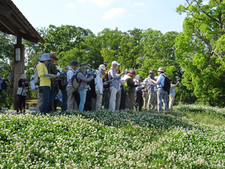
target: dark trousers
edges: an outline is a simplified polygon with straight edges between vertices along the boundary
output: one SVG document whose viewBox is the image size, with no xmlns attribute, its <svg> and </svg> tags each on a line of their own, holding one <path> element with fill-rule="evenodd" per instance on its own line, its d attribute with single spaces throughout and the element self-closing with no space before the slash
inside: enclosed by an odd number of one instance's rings
<svg viewBox="0 0 225 169">
<path fill-rule="evenodd" d="M 50 90 L 50 100 L 51 104 L 49 105 L 49 109 L 50 111 L 55 112 L 56 111 L 55 108 L 55 86 L 52 86 Z"/>
<path fill-rule="evenodd" d="M 84 107 L 84 111 L 91 111 L 92 109 L 92 102 L 91 91 L 88 90 L 87 92 L 85 106 Z"/>
<path fill-rule="evenodd" d="M 40 110 L 41 113 L 46 114 L 50 112 L 50 108 L 49 110 L 51 104 L 50 95 L 50 87 L 48 86 L 41 86 L 40 89 L 42 91 L 43 95 L 43 102 L 41 107 Z"/>
<path fill-rule="evenodd" d="M 61 90 L 62 94 L 62 101 L 61 112 L 65 112 L 67 109 L 67 94 L 66 87 L 63 87 L 62 92 Z"/>
<path fill-rule="evenodd" d="M 21 109 L 25 109 L 25 104 L 26 96 L 18 96 L 19 98 L 19 102 L 18 109 L 23 110 Z"/>
<path fill-rule="evenodd" d="M 137 90 L 139 91 L 136 91 L 136 106 L 135 104 L 136 111 L 139 106 L 139 111 L 143 110 L 142 109 L 143 103 L 142 91 L 141 90 Z"/>
<path fill-rule="evenodd" d="M 124 110 L 125 108 L 126 94 L 124 91 L 123 87 L 121 90 L 121 97 L 120 110 Z"/>
</svg>

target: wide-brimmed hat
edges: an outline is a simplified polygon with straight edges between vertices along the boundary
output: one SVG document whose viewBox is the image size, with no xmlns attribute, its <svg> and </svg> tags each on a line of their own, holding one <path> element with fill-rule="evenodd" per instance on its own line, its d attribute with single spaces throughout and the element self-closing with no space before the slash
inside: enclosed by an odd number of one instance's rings
<svg viewBox="0 0 225 169">
<path fill-rule="evenodd" d="M 39 61 L 47 61 L 45 60 L 49 61 L 53 59 L 51 58 L 50 58 L 49 54 L 45 53 L 41 56 L 43 57 L 38 58 Z"/>
<path fill-rule="evenodd" d="M 164 69 L 163 68 L 159 68 L 158 71 L 159 72 L 160 72 L 164 73 Z"/>
<path fill-rule="evenodd" d="M 76 61 L 74 59 L 71 63 L 71 66 L 78 66 L 80 64 Z"/>
<path fill-rule="evenodd" d="M 21 79 L 26 79 L 26 75 L 24 74 L 22 74 L 20 78 Z"/>
<path fill-rule="evenodd" d="M 155 70 L 153 69 L 151 69 L 149 73 L 150 74 L 155 73 Z"/>
<path fill-rule="evenodd" d="M 88 64 L 89 63 L 83 62 L 85 63 L 81 63 L 80 68 L 82 68 L 91 69 Z"/>
<path fill-rule="evenodd" d="M 143 77 L 141 76 L 137 79 L 139 80 L 143 80 Z"/>
<path fill-rule="evenodd" d="M 104 70 L 105 72 L 106 68 L 104 64 L 103 65 L 102 63 L 99 67 L 99 70 Z"/>
<path fill-rule="evenodd" d="M 114 65 L 119 65 L 117 66 L 121 65 L 116 61 L 113 61 L 112 63 L 112 67 Z"/>
<path fill-rule="evenodd" d="M 51 53 L 49 54 L 50 58 L 57 60 L 59 60 L 56 55 L 55 53 Z"/>
<path fill-rule="evenodd" d="M 133 69 L 130 73 L 131 74 L 136 75 L 136 73 Z"/>
</svg>

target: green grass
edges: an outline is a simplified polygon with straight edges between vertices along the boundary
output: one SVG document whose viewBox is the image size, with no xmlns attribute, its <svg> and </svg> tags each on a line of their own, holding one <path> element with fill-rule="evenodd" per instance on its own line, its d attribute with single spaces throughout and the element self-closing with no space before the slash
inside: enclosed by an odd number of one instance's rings
<svg viewBox="0 0 225 169">
<path fill-rule="evenodd" d="M 205 106 L 187 105 L 176 106 L 173 112 L 165 114 L 160 114 L 152 112 L 137 112 L 125 111 L 112 113 L 104 111 L 79 113 L 75 112 L 63 114 L 55 114 L 44 116 L 36 114 L 22 115 L 0 114 L 0 168 L 224 168 L 225 164 L 225 109 L 214 108 Z"/>
</svg>

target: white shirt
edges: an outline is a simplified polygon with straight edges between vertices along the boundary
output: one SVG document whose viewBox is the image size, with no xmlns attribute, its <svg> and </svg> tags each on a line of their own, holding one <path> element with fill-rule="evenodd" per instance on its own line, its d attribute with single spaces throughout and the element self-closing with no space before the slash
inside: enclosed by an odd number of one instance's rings
<svg viewBox="0 0 225 169">
<path fill-rule="evenodd" d="M 168 95 L 172 96 L 175 96 L 175 84 L 171 84 L 170 90 L 170 94 Z"/>
<path fill-rule="evenodd" d="M 99 94 L 103 94 L 103 80 L 101 76 L 103 74 L 100 73 L 99 72 L 94 80 L 95 80 L 95 91 L 101 93 Z"/>
<path fill-rule="evenodd" d="M 72 86 L 72 82 L 69 80 L 72 80 L 72 78 L 75 74 L 75 70 L 72 69 L 72 68 L 69 68 L 68 72 L 67 70 L 67 80 L 68 84 L 67 87 Z"/>
</svg>

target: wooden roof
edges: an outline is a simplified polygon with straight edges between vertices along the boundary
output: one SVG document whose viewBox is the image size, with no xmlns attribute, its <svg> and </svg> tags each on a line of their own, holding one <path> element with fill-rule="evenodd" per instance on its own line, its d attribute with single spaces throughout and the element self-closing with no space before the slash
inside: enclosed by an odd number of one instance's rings
<svg viewBox="0 0 225 169">
<path fill-rule="evenodd" d="M 0 0 L 0 31 L 4 32 L 5 33 L 14 35 L 18 37 L 21 37 L 29 41 L 36 43 L 41 42 L 41 43 L 45 43 L 45 41 L 44 40 L 34 28 L 11 0 Z"/>
</svg>

